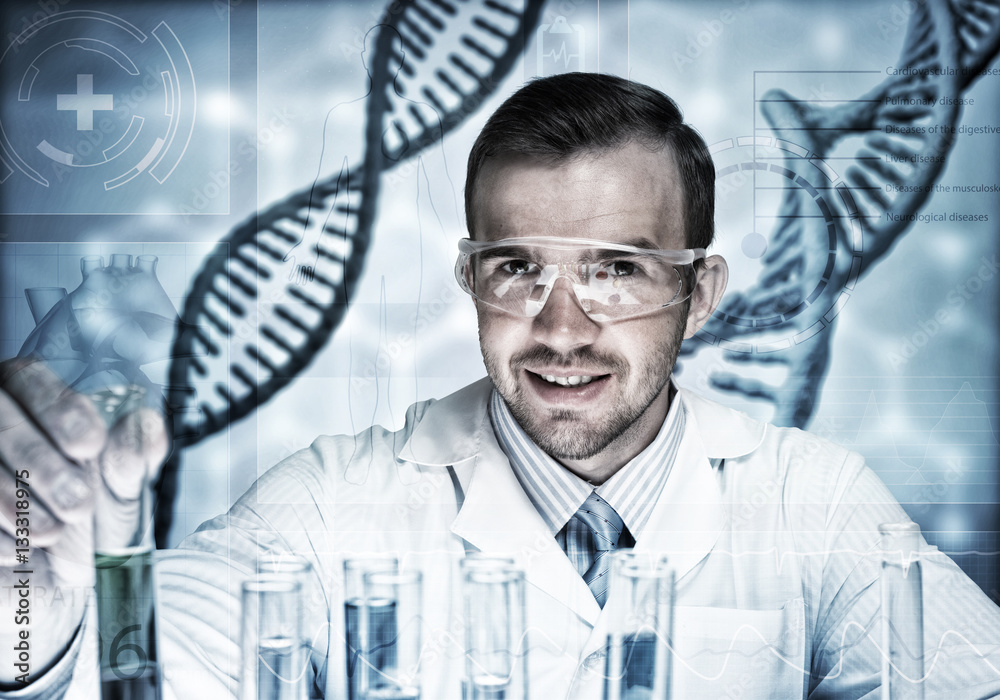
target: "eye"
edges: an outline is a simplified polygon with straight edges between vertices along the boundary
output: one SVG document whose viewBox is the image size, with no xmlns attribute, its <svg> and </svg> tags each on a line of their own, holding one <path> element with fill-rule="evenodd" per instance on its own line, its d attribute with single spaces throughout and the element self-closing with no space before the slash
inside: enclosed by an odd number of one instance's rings
<svg viewBox="0 0 1000 700">
<path fill-rule="evenodd" d="M 627 261 L 620 260 L 611 262 L 606 267 L 612 276 L 621 277 L 626 277 L 634 275 L 637 271 L 635 263 Z"/>
<path fill-rule="evenodd" d="M 513 259 L 515 260 L 510 260 L 500 265 L 500 269 L 509 274 L 517 276 L 527 274 L 536 270 L 535 264 L 528 261 L 520 259 Z"/>
</svg>

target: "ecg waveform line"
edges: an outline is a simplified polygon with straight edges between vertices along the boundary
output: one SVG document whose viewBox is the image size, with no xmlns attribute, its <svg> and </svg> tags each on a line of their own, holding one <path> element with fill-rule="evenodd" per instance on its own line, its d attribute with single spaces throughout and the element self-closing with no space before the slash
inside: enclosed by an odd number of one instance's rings
<svg viewBox="0 0 1000 700">
<path fill-rule="evenodd" d="M 548 52 L 542 54 L 542 58 L 550 58 L 555 61 L 562 57 L 564 63 L 563 67 L 568 69 L 571 59 L 580 59 L 580 54 L 578 53 L 570 54 L 567 49 L 565 40 L 557 51 L 554 49 Z"/>
<path fill-rule="evenodd" d="M 792 662 L 776 649 L 754 625 L 746 624 L 739 627 L 734 634 L 726 651 L 715 652 L 707 648 L 687 657 L 688 660 L 708 655 L 726 657 L 722 667 L 717 675 L 708 676 L 698 672 L 670 645 L 668 641 L 657 635 L 670 649 L 676 659 L 694 674 L 707 681 L 718 681 L 724 674 L 732 656 L 750 658 L 766 651 L 770 652 L 791 668 L 808 676 L 812 671 Z M 852 621 L 847 623 L 841 637 L 841 645 L 832 651 L 838 653 L 840 658 L 835 666 L 837 672 L 823 676 L 824 679 L 834 679 L 843 673 L 845 653 L 858 646 L 862 640 L 869 639 L 882 658 L 890 658 L 869 631 L 884 618 L 879 617 L 873 620 L 867 627 Z M 937 646 L 932 650 L 933 660 L 923 677 L 916 679 L 908 679 L 914 682 L 925 682 L 933 672 L 941 656 L 955 656 L 947 653 L 944 643 L 949 636 L 957 637 L 1000 678 L 1000 671 L 973 642 L 956 630 L 948 630 L 943 632 Z M 753 653 L 742 652 L 734 648 L 740 633 L 746 630 L 750 631 L 761 640 L 762 646 Z M 846 637 L 851 628 L 859 628 L 863 633 L 854 643 L 846 644 Z M 925 652 L 924 659 L 929 655 Z"/>
<path fill-rule="evenodd" d="M 928 461 L 927 452 L 935 445 L 947 444 L 952 445 L 955 441 L 941 440 L 939 436 L 953 433 L 960 429 L 965 435 L 974 429 L 970 425 L 978 426 L 982 433 L 987 433 L 996 443 L 996 436 L 991 427 L 987 403 L 977 398 L 970 383 L 965 381 L 954 395 L 944 406 L 939 417 L 932 427 L 924 433 L 927 437 L 923 456 L 918 464 L 913 465 L 907 464 L 919 470 Z M 896 459 L 903 461 L 895 431 L 885 428 L 884 409 L 874 390 L 869 392 L 860 424 L 852 437 L 844 436 L 844 443 L 849 445 L 857 443 L 863 433 L 884 433 L 893 446 Z M 973 407 L 974 411 L 966 411 L 961 415 L 961 407 Z M 956 428 L 955 424 L 957 420 L 962 420 L 962 428 Z"/>
<path fill-rule="evenodd" d="M 303 654 L 303 660 L 298 670 L 294 676 L 284 676 L 281 671 L 272 666 L 267 659 L 265 655 L 258 653 L 257 659 L 274 677 L 282 682 L 291 684 L 300 682 L 305 678 L 310 666 L 310 662 L 307 654 Z"/>
<path fill-rule="evenodd" d="M 691 654 L 683 654 L 681 649 L 669 639 L 650 630 L 668 648 L 674 659 L 696 677 L 708 682 L 719 681 L 726 673 L 731 659 L 755 657 L 767 651 L 792 670 L 807 676 L 813 671 L 796 662 L 768 638 L 757 625 L 746 623 L 737 627 L 724 650 L 701 649 Z M 924 652 L 923 658 L 932 660 L 921 679 L 907 679 L 916 682 L 925 682 L 934 672 L 940 659 L 972 656 L 980 660 L 1000 678 L 1000 668 L 988 657 L 1000 651 L 1000 647 L 977 645 L 959 630 L 949 629 L 942 632 L 936 644 Z M 845 655 L 867 640 L 890 665 L 896 668 L 873 634 L 873 630 L 884 620 L 884 616 L 876 616 L 866 625 L 853 621 L 847 622 L 841 632 L 838 645 L 827 652 L 827 656 L 836 654 L 838 659 L 824 679 L 835 679 L 845 672 Z M 580 654 L 566 647 L 545 630 L 536 626 L 528 625 L 514 647 L 520 653 L 529 654 L 534 650 L 542 650 L 580 664 Z M 423 644 L 420 654 L 422 660 L 429 654 L 442 654 L 449 658 L 460 658 L 467 655 L 463 640 L 451 631 L 456 625 L 454 618 L 448 622 L 449 626 L 435 627 L 428 624 L 422 615 L 419 620 L 426 630 L 435 629 L 434 642 Z M 327 622 L 319 626 L 312 639 L 312 647 L 316 648 L 317 642 L 326 638 L 347 642 L 339 630 L 330 636 L 334 626 Z M 715 674 L 699 671 L 692 662 L 699 658 L 724 658 L 721 668 Z M 838 549 L 815 552 L 788 552 L 784 554 L 811 556 L 844 553 L 856 555 L 871 555 L 873 550 Z M 753 651 L 737 649 L 741 636 L 745 641 L 748 634 L 757 638 L 761 645 Z M 733 557 L 776 553 L 776 548 L 729 554 Z M 934 564 L 933 557 L 944 556 L 934 549 L 921 555 L 921 562 Z M 454 551 L 446 549 L 428 550 L 423 555 L 455 555 Z M 780 564 L 784 557 L 775 557 Z M 857 636 L 851 636 L 851 632 L 858 632 Z M 952 639 L 958 643 L 947 644 Z"/>
<path fill-rule="evenodd" d="M 755 557 L 769 556 L 773 557 L 776 575 L 784 573 L 786 559 L 804 559 L 812 557 L 828 557 L 840 555 L 846 555 L 865 561 L 881 561 L 882 553 L 879 548 L 879 542 L 875 542 L 870 548 L 864 550 L 848 548 L 826 549 L 811 551 L 779 551 L 780 548 L 776 546 L 758 550 L 747 550 L 736 552 L 719 550 L 711 552 L 713 556 L 729 556 L 735 559 L 754 556 Z M 972 555 L 989 556 L 1000 556 L 1000 552 L 990 551 L 970 550 L 946 554 L 933 545 L 929 544 L 919 552 L 919 559 L 924 564 L 939 567 L 946 567 L 952 556 Z M 430 549 L 419 553 L 421 558 L 437 555 L 453 556 L 460 555 L 459 551 L 448 549 Z M 670 555 L 670 550 L 665 550 L 666 555 Z"/>
<path fill-rule="evenodd" d="M 702 649 L 693 654 L 683 656 L 670 639 L 650 630 L 668 649 L 676 660 L 701 680 L 715 682 L 724 676 L 732 657 L 751 658 L 768 651 L 790 668 L 807 676 L 813 671 L 789 659 L 778 647 L 771 643 L 758 627 L 748 623 L 737 628 L 724 651 Z M 896 668 L 870 631 L 884 619 L 877 616 L 866 626 L 853 621 L 847 623 L 842 632 L 839 646 L 829 651 L 840 656 L 833 668 L 835 672 L 824 675 L 822 679 L 836 679 L 844 672 L 844 658 L 847 652 L 855 648 L 864 640 L 870 641 L 881 657 L 886 658 Z M 967 648 L 993 672 L 1000 678 L 1000 669 L 987 658 L 991 652 L 982 649 L 957 630 L 946 630 L 941 635 L 935 647 L 924 653 L 925 659 L 932 655 L 932 663 L 920 679 L 907 679 L 916 682 L 924 682 L 932 675 L 941 657 L 952 658 L 960 654 L 944 644 L 948 638 L 955 638 Z M 535 649 L 543 649 L 575 662 L 580 662 L 579 655 L 567 649 L 543 629 L 529 625 L 519 638 L 514 648 L 528 654 Z M 435 644 L 424 644 L 421 649 L 420 660 L 427 654 L 444 653 L 450 646 L 454 651 L 447 658 L 459 658 L 468 655 L 463 642 L 446 628 L 442 628 L 436 638 L 439 642 Z M 726 657 L 718 673 L 710 676 L 698 671 L 690 662 L 707 656 Z M 743 632 L 749 632 L 760 640 L 761 646 L 751 653 L 734 648 Z M 317 640 L 325 638 L 333 626 L 328 622 L 319 627 L 312 640 L 312 648 L 316 648 Z M 856 628 L 862 633 L 853 641 L 848 642 L 847 635 Z M 337 634 L 334 639 L 346 643 L 346 637 Z M 528 643 L 529 638 L 534 640 L 533 644 Z"/>
<path fill-rule="evenodd" d="M 841 638 L 842 646 L 837 649 L 840 653 L 840 657 L 836 666 L 839 670 L 835 675 L 828 674 L 824 678 L 835 678 L 843 672 L 844 660 L 844 652 L 853 648 L 865 638 L 871 641 L 881 658 L 889 660 L 889 664 L 899 672 L 897 667 L 891 661 L 886 653 L 872 636 L 870 631 L 874 624 L 883 618 L 876 618 L 869 627 L 865 627 L 856 622 L 848 622 Z M 956 654 L 948 654 L 944 645 L 945 640 L 950 637 L 956 637 L 1000 678 L 1000 669 L 987 659 L 987 653 L 982 652 L 974 643 L 957 630 L 947 630 L 942 633 L 937 644 L 932 651 L 933 655 L 933 660 L 930 667 L 920 679 L 907 679 L 916 682 L 925 682 L 934 670 L 940 657 L 945 656 L 951 657 Z M 852 627 L 861 629 L 864 634 L 854 645 L 843 645 L 848 631 Z M 928 657 L 925 652 L 924 658 Z"/>
</svg>

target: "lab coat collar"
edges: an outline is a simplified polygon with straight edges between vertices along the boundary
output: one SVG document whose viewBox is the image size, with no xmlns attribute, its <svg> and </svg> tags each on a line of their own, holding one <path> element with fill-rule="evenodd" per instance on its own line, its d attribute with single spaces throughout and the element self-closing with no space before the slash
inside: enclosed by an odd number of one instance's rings
<svg viewBox="0 0 1000 700">
<path fill-rule="evenodd" d="M 451 526 L 452 532 L 483 552 L 514 557 L 524 569 L 527 582 L 549 595 L 555 603 L 565 605 L 593 628 L 586 654 L 597 649 L 606 635 L 606 616 L 524 492 L 496 440 L 485 407 L 476 413 L 481 422 L 476 459 L 455 467 L 466 499 Z M 639 552 L 665 552 L 678 582 L 710 553 L 726 524 L 727 517 L 712 461 L 745 454 L 760 444 L 765 427 L 749 418 L 685 392 L 678 393 L 679 400 L 684 401 L 688 419 L 672 469 L 635 549 Z"/>
<path fill-rule="evenodd" d="M 683 586 L 683 579 L 711 552 L 723 530 L 729 526 L 729 514 L 723 503 L 716 471 L 718 460 L 744 455 L 761 443 L 765 426 L 735 412 L 699 398 L 689 392 L 682 392 L 680 396 L 689 412 L 687 428 L 683 434 L 673 466 L 648 522 L 634 549 L 638 553 L 665 554 L 679 588 Z M 601 648 L 606 640 L 610 616 L 602 611 L 597 620 L 591 623 L 594 627 L 583 651 L 584 658 Z"/>
<path fill-rule="evenodd" d="M 552 598 L 554 604 L 565 605 L 593 626 L 600 613 L 600 608 L 588 587 L 561 548 L 519 483 L 493 434 L 488 416 L 483 412 L 483 438 L 478 456 L 472 464 L 460 465 L 455 468 L 465 494 L 465 502 L 451 525 L 451 531 L 482 552 L 502 556 L 511 556 L 524 571 L 526 581 Z"/>
<path fill-rule="evenodd" d="M 486 410 L 493 383 L 486 377 L 441 400 L 412 407 L 406 421 L 414 427 L 397 453 L 397 458 L 426 466 L 454 467 L 465 496 L 464 503 L 451 526 L 451 531 L 480 551 L 514 557 L 524 569 L 526 581 L 552 597 L 555 603 L 567 605 L 578 615 L 594 625 L 601 611 L 589 589 L 562 550 L 518 482 L 494 435 Z"/>
<path fill-rule="evenodd" d="M 440 400 L 415 405 L 408 410 L 407 423 L 413 426 L 408 437 L 396 453 L 397 459 L 427 466 L 454 466 L 477 458 L 486 430 L 492 435 L 492 428 L 488 422 L 484 423 L 489 397 L 494 385 L 488 378 L 483 378 Z M 697 431 L 700 436 L 706 457 L 711 460 L 733 458 L 747 454 L 757 448 L 763 440 L 766 426 L 743 414 L 706 399 L 688 390 L 680 388 L 677 396 L 685 405 L 688 416 L 695 418 L 688 426 L 688 432 Z"/>
<path fill-rule="evenodd" d="M 763 442 L 767 424 L 755 420 L 744 414 L 702 397 L 686 389 L 681 388 L 678 393 L 695 425 L 688 425 L 688 432 L 696 431 L 700 436 L 705 455 L 710 460 L 735 458 L 748 454 L 756 449 Z"/>
<path fill-rule="evenodd" d="M 603 637 L 602 611 L 519 484 L 495 438 L 486 410 L 493 384 L 485 378 L 441 400 L 413 407 L 407 421 L 413 428 L 396 457 L 427 466 L 454 466 L 466 497 L 450 529 L 482 552 L 514 556 L 524 568 L 526 580 L 597 628 L 590 642 L 596 645 Z M 681 388 L 677 396 L 687 410 L 688 420 L 673 468 L 637 546 L 637 551 L 666 551 L 678 581 L 711 551 L 725 523 L 725 512 L 713 467 L 717 460 L 737 457 L 753 451 L 762 441 L 767 426 Z"/>
<path fill-rule="evenodd" d="M 455 466 L 474 459 L 479 454 L 489 397 L 494 385 L 487 377 L 473 383 L 442 399 L 411 406 L 407 413 L 406 424 L 412 427 L 409 435 L 396 454 L 397 460 L 406 461 L 426 466 Z M 487 420 L 485 427 L 492 437 L 492 429 Z"/>
</svg>

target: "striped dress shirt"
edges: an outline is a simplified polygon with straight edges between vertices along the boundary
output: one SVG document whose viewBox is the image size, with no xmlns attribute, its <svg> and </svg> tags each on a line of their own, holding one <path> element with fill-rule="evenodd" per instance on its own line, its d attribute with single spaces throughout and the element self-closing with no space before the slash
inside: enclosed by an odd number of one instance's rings
<svg viewBox="0 0 1000 700">
<path fill-rule="evenodd" d="M 686 422 L 683 405 L 676 397 L 676 388 L 671 384 L 672 401 L 666 417 L 654 441 L 604 483 L 597 487 L 572 473 L 547 454 L 528 437 L 514 418 L 505 402 L 494 388 L 489 403 L 490 420 L 500 446 L 507 457 L 520 484 L 553 535 L 581 575 L 587 570 L 593 557 L 590 529 L 573 517 L 593 490 L 612 506 L 622 519 L 634 539 L 638 541 L 672 467 Z"/>
</svg>

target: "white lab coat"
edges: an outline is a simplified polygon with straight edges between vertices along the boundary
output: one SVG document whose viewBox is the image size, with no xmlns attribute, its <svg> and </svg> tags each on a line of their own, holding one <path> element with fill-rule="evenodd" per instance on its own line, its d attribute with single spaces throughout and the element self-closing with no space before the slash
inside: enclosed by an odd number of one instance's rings
<svg viewBox="0 0 1000 700">
<path fill-rule="evenodd" d="M 239 669 L 239 586 L 261 558 L 292 551 L 309 558 L 316 568 L 308 589 L 306 634 L 313 644 L 311 678 L 328 699 L 346 697 L 341 561 L 353 552 L 394 552 L 424 574 L 424 699 L 459 699 L 463 664 L 463 626 L 456 564 L 468 548 L 515 556 L 525 570 L 531 699 L 601 698 L 607 618 L 526 497 L 493 435 L 486 408 L 492 385 L 484 379 L 448 397 L 411 406 L 404 429 L 394 433 L 375 427 L 356 436 L 325 437 L 267 472 L 224 516 L 214 519 L 158 561 L 164 669 L 173 696 L 185 699 L 226 697 L 236 693 Z M 876 697 L 880 669 L 878 523 L 905 519 L 903 511 L 857 455 L 799 430 L 774 428 L 681 389 L 678 396 L 688 417 L 673 469 L 635 549 L 666 553 L 677 577 L 672 698 Z M 951 561 L 928 546 L 923 558 L 927 698 L 948 691 L 950 700 L 1000 695 L 1000 611 Z"/>
</svg>

